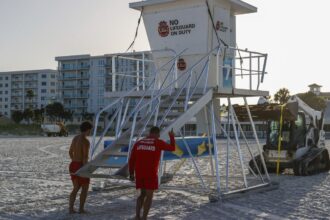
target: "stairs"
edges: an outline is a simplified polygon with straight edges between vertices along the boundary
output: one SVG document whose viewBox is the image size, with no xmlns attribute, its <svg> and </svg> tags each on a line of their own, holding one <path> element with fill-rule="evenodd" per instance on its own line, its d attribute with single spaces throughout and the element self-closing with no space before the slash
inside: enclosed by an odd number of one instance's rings
<svg viewBox="0 0 330 220">
<path fill-rule="evenodd" d="M 143 114 L 142 113 L 147 110 L 148 106 L 144 108 L 140 109 L 136 122 L 129 120 L 122 126 L 125 131 L 105 149 L 94 158 L 77 172 L 77 175 L 85 177 L 96 177 L 99 175 L 92 175 L 98 168 L 117 168 L 121 174 L 123 169 L 127 169 L 128 152 L 121 152 L 123 147 L 131 147 L 134 143 L 134 139 L 146 136 L 148 133 L 150 128 L 155 124 L 161 128 L 161 139 L 168 139 L 168 132 L 173 128 L 174 131 L 179 131 L 183 125 L 189 121 L 193 117 L 202 110 L 204 106 L 212 100 L 213 94 L 213 90 L 209 89 L 205 94 L 199 93 L 192 95 L 186 110 L 185 112 L 185 105 L 187 98 L 185 91 L 175 90 L 171 96 L 168 95 L 160 96 L 156 105 L 158 108 L 158 114 L 155 114 L 156 111 Z M 123 173 L 127 174 L 127 170 Z"/>
</svg>

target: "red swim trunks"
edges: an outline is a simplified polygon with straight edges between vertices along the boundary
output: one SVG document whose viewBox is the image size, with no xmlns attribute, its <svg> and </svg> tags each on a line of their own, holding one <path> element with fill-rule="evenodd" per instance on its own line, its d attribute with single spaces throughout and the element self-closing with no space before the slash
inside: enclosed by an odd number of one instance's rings
<svg viewBox="0 0 330 220">
<path fill-rule="evenodd" d="M 73 174 L 76 173 L 83 165 L 83 163 L 81 162 L 72 161 L 69 166 L 70 176 L 71 174 L 71 180 L 74 181 L 74 180 L 78 180 L 78 184 L 81 186 L 82 185 L 86 185 L 90 183 L 90 178 L 86 178 L 75 175 Z"/>
<path fill-rule="evenodd" d="M 140 189 L 153 190 L 157 190 L 158 188 L 158 178 L 136 178 L 135 182 L 136 184 L 136 189 Z"/>
</svg>

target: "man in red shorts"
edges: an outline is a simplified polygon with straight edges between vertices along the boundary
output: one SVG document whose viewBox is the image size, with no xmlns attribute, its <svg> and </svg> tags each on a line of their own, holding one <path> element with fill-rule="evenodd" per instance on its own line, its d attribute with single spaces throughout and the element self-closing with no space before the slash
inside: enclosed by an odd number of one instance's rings
<svg viewBox="0 0 330 220">
<path fill-rule="evenodd" d="M 158 189 L 158 173 L 159 163 L 161 155 L 161 150 L 170 151 L 175 151 L 175 140 L 173 131 L 169 132 L 170 144 L 168 144 L 164 141 L 159 139 L 160 135 L 160 129 L 157 127 L 152 127 L 150 130 L 149 136 L 136 142 L 132 150 L 129 162 L 130 179 L 133 180 L 135 179 L 136 189 L 141 189 L 141 193 L 137 200 L 136 205 L 136 219 L 139 220 L 140 218 L 140 213 L 143 206 L 143 215 L 142 219 L 146 220 L 152 203 L 153 195 L 154 191 Z"/>
<path fill-rule="evenodd" d="M 74 205 L 78 191 L 81 189 L 80 200 L 80 204 L 79 213 L 87 213 L 84 209 L 84 205 L 87 197 L 88 188 L 89 188 L 90 179 L 77 176 L 75 174 L 82 166 L 88 162 L 88 157 L 90 144 L 87 138 L 91 133 L 92 125 L 90 122 L 83 122 L 80 126 L 81 134 L 74 137 L 71 144 L 69 152 L 70 157 L 72 161 L 70 164 L 69 169 L 73 185 L 73 189 L 70 195 L 69 204 L 69 213 L 72 214 L 77 212 L 74 209 Z"/>
</svg>

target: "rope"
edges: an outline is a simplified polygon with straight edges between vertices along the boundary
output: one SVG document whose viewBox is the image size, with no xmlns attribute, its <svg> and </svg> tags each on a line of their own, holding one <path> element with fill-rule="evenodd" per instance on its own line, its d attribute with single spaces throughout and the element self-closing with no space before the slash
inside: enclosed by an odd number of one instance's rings
<svg viewBox="0 0 330 220">
<path fill-rule="evenodd" d="M 284 106 L 286 105 L 281 105 L 281 109 L 280 122 L 280 128 L 279 132 L 278 145 L 278 154 L 277 165 L 277 169 L 276 171 L 278 177 L 279 174 L 280 163 L 281 149 L 282 135 L 283 119 L 283 114 Z"/>
<path fill-rule="evenodd" d="M 132 42 L 126 51 L 127 52 L 134 46 L 136 38 L 137 38 L 138 34 L 139 27 L 141 22 L 141 18 L 142 18 L 144 8 L 142 7 L 140 16 L 138 20 L 138 24 L 137 25 L 135 34 L 134 38 Z"/>
<path fill-rule="evenodd" d="M 228 43 L 227 45 L 219 36 L 216 30 L 216 29 L 213 17 L 212 16 L 208 2 L 208 0 L 206 0 L 206 3 L 208 11 L 209 16 L 212 23 L 212 26 L 217 38 L 218 43 L 219 47 L 221 43 L 227 47 L 228 47 Z"/>
</svg>

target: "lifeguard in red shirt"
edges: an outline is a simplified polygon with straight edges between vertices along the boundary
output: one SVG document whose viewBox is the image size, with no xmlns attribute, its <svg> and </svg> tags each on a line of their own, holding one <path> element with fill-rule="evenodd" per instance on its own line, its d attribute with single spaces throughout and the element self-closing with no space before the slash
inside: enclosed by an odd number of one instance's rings
<svg viewBox="0 0 330 220">
<path fill-rule="evenodd" d="M 160 129 L 157 127 L 152 127 L 150 130 L 149 136 L 136 142 L 132 150 L 129 162 L 130 179 L 133 180 L 135 179 L 136 189 L 141 189 L 141 193 L 137 200 L 136 209 L 136 219 L 140 219 L 140 213 L 143 206 L 143 215 L 142 219 L 147 219 L 148 213 L 152 203 L 153 196 L 154 190 L 158 190 L 158 173 L 159 163 L 161 155 L 161 150 L 170 151 L 175 151 L 175 140 L 173 130 L 169 133 L 170 140 L 170 144 L 168 144 L 164 141 L 159 139 L 160 135 Z"/>
</svg>

